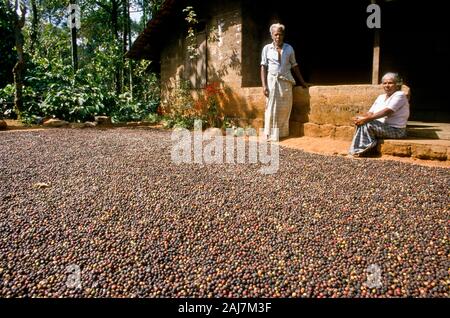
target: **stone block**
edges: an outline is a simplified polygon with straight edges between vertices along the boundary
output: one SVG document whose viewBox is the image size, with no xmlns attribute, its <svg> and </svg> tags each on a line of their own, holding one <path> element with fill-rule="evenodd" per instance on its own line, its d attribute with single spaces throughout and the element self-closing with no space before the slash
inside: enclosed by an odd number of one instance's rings
<svg viewBox="0 0 450 318">
<path fill-rule="evenodd" d="M 335 136 L 335 130 L 336 126 L 329 124 L 323 124 L 325 125 L 320 125 L 321 136 L 319 137 L 327 137 L 334 138 Z"/>
<path fill-rule="evenodd" d="M 308 116 L 309 122 L 319 124 L 330 124 L 338 126 L 348 126 L 351 122 L 351 118 L 356 115 L 367 112 L 377 97 L 384 92 L 381 85 L 338 85 L 336 86 L 314 86 L 309 88 L 309 112 Z M 402 90 L 409 93 L 409 88 L 403 85 Z"/>
<path fill-rule="evenodd" d="M 344 110 L 341 108 L 342 109 L 338 109 L 333 113 L 329 116 L 333 116 L 332 118 L 328 119 L 329 121 L 338 126 L 347 126 L 351 124 L 352 122 L 351 118 L 352 119 L 356 114 L 356 112 L 352 111 Z"/>
<path fill-rule="evenodd" d="M 314 137 L 325 137 L 334 138 L 335 134 L 335 126 L 330 124 L 320 125 L 312 123 L 305 123 L 303 126 L 304 130 L 304 134 L 305 136 Z"/>
<path fill-rule="evenodd" d="M 306 123 L 303 125 L 304 129 L 304 134 L 305 136 L 314 137 L 320 137 L 320 125 L 313 123 L 309 122 L 311 123 Z"/>
<path fill-rule="evenodd" d="M 447 147 L 441 146 L 426 145 L 416 144 L 412 144 L 411 149 L 412 157 L 420 159 L 433 160 L 447 160 L 447 155 L 448 151 Z"/>
<path fill-rule="evenodd" d="M 70 124 L 66 121 L 54 118 L 50 119 L 47 120 L 42 124 L 46 127 L 62 127 L 67 125 Z"/>
<path fill-rule="evenodd" d="M 72 128 L 78 129 L 83 128 L 87 127 L 86 126 L 85 123 L 70 123 L 69 127 Z"/>
<path fill-rule="evenodd" d="M 90 122 L 88 121 L 84 123 L 84 127 L 88 128 L 92 128 L 96 127 L 98 123 L 96 122 Z"/>
<path fill-rule="evenodd" d="M 380 152 L 383 154 L 402 157 L 410 157 L 411 155 L 411 145 L 406 143 L 400 143 L 392 142 L 388 140 L 385 140 L 380 142 Z"/>
<path fill-rule="evenodd" d="M 315 95 L 311 94 L 310 99 L 310 106 L 313 110 L 313 107 L 317 107 L 321 105 L 327 105 L 328 102 L 327 99 L 326 95 Z"/>
<path fill-rule="evenodd" d="M 350 141 L 353 139 L 354 131 L 355 133 L 355 128 L 351 126 L 337 126 L 335 129 L 335 134 L 334 138 L 340 140 Z"/>
<path fill-rule="evenodd" d="M 350 104 L 352 95 L 348 94 L 344 94 L 342 93 L 340 94 L 328 95 L 327 98 L 327 105 L 333 106 L 340 105 L 346 105 Z"/>
</svg>

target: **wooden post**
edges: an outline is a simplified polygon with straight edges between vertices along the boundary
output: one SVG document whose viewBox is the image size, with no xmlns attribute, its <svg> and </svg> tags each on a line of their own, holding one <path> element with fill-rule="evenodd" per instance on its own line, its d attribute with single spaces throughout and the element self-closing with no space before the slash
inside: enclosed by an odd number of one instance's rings
<svg viewBox="0 0 450 318">
<path fill-rule="evenodd" d="M 380 30 L 377 28 L 375 28 L 374 33 L 373 55 L 372 76 L 372 84 L 375 85 L 379 84 L 379 78 L 380 58 Z M 371 0 L 372 5 L 373 4 L 377 3 L 376 2 L 375 0 Z"/>
<path fill-rule="evenodd" d="M 375 29 L 374 37 L 373 56 L 372 77 L 372 84 L 376 85 L 377 84 L 379 83 L 379 77 L 380 57 L 380 34 L 379 29 Z"/>
</svg>

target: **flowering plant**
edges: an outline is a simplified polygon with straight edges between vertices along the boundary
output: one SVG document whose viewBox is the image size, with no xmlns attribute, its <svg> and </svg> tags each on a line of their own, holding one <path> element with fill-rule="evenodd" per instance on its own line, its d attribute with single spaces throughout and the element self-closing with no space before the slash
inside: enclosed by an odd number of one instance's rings
<svg viewBox="0 0 450 318">
<path fill-rule="evenodd" d="M 209 83 L 204 89 L 204 95 L 205 99 L 202 107 L 206 113 L 206 119 L 208 123 L 211 127 L 215 127 L 219 126 L 220 117 L 218 119 L 220 103 L 220 98 L 223 98 L 223 93 L 220 87 L 220 83 L 216 82 Z"/>
</svg>

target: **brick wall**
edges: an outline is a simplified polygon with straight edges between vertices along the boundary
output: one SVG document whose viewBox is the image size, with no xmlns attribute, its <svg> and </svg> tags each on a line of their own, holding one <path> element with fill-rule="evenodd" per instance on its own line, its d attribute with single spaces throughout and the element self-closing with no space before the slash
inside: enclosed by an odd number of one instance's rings
<svg viewBox="0 0 450 318">
<path fill-rule="evenodd" d="M 301 120 L 291 117 L 292 125 L 297 126 L 305 136 L 320 137 L 328 137 L 345 140 L 351 140 L 354 132 L 354 128 L 351 118 L 358 114 L 363 114 L 367 112 L 377 97 L 384 92 L 381 85 L 338 85 L 336 86 L 316 86 L 310 87 L 308 97 L 310 103 L 298 103 L 294 105 L 294 109 L 299 113 L 301 108 L 307 109 L 306 117 L 302 116 Z M 409 87 L 403 85 L 402 89 L 409 97 Z"/>
</svg>

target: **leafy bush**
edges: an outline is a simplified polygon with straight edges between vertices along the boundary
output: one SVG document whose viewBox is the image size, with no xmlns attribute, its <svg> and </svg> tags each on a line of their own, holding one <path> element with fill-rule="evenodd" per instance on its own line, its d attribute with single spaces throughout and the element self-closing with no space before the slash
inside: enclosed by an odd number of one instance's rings
<svg viewBox="0 0 450 318">
<path fill-rule="evenodd" d="M 14 119 L 18 118 L 14 110 L 14 104 L 15 86 L 12 84 L 7 84 L 4 88 L 0 89 L 0 104 L 1 108 L 0 117 Z M 40 98 L 36 91 L 30 86 L 23 86 L 22 96 L 23 100 L 24 110 L 22 117 L 26 118 L 33 114 L 38 116 L 43 114 L 40 110 L 39 105 Z"/>
<path fill-rule="evenodd" d="M 157 107 L 156 102 L 145 103 L 133 100 L 131 97 L 130 93 L 126 92 L 128 93 L 120 94 L 119 96 L 116 107 L 111 113 L 111 115 L 113 122 L 139 121 L 147 119 L 150 114 L 155 113 Z"/>
<path fill-rule="evenodd" d="M 84 121 L 93 120 L 94 116 L 103 114 L 105 113 L 103 101 L 104 95 L 98 87 L 93 87 L 84 85 L 76 86 L 60 86 L 55 83 L 49 85 L 49 91 L 41 105 L 41 109 L 44 115 L 48 116 L 52 116 L 69 121 Z"/>
<path fill-rule="evenodd" d="M 11 117 L 13 113 L 14 99 L 14 86 L 9 84 L 10 85 L 6 85 L 3 89 L 0 89 L 0 119 L 5 118 L 10 118 L 10 115 Z"/>
<path fill-rule="evenodd" d="M 147 123 L 154 124 L 160 123 L 162 119 L 162 118 L 159 114 L 155 113 L 151 112 L 153 113 L 149 113 L 144 119 Z"/>
</svg>

